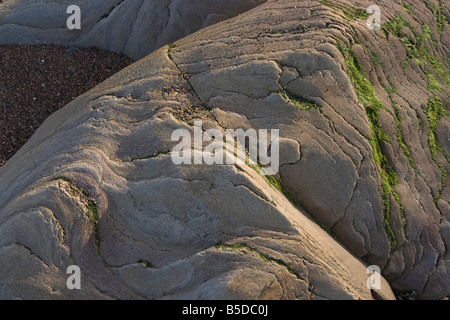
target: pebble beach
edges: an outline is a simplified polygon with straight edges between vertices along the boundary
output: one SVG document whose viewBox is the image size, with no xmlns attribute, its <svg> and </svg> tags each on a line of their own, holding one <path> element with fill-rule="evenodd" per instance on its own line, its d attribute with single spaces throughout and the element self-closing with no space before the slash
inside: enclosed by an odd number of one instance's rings
<svg viewBox="0 0 450 320">
<path fill-rule="evenodd" d="M 0 46 L 0 167 L 8 160 L 24 145 L 46 118 L 73 100 L 132 63 L 131 59 L 124 55 L 92 48 L 86 48 L 82 49 L 55 45 L 41 44 L 32 46 L 18 45 L 10 45 Z"/>
</svg>

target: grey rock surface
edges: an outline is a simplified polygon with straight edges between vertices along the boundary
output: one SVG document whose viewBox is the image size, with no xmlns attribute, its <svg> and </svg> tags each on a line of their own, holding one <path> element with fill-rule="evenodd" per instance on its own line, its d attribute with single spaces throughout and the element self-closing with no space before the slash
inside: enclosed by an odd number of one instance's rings
<svg viewBox="0 0 450 320">
<path fill-rule="evenodd" d="M 400 291 L 414 291 L 420 299 L 440 299 L 450 294 L 448 266 L 450 182 L 442 177 L 450 168 L 446 157 L 448 116 L 444 116 L 433 134 L 425 111 L 430 100 L 438 94 L 448 112 L 449 97 L 429 90 L 429 70 L 416 65 L 399 37 L 377 30 L 369 30 L 363 20 L 346 15 L 355 5 L 348 1 L 323 5 L 316 1 L 269 1 L 235 18 L 197 32 L 155 52 L 80 97 L 49 118 L 26 145 L 0 170 L 0 264 L 0 271 L 0 297 L 50 297 L 147 298 L 168 299 L 173 298 L 372 299 L 367 283 L 366 265 L 379 265 L 384 276 L 381 297 L 394 298 L 390 286 Z M 280 129 L 282 155 L 278 189 L 246 165 L 204 166 L 174 166 L 170 157 L 172 131 L 181 128 L 193 131 L 193 121 L 198 118 L 208 127 L 220 130 L 230 128 Z M 429 24 L 436 59 L 448 73 L 448 62 L 441 57 L 449 52 L 443 41 L 449 27 L 439 34 L 431 9 L 419 1 L 410 1 L 418 6 L 410 16 L 400 4 L 377 0 L 387 20 L 400 14 L 408 23 L 405 34 Z M 342 46 L 350 49 L 361 65 L 359 71 L 371 82 L 382 106 L 376 124 L 387 138 L 379 145 L 388 165 L 381 169 L 372 139 L 375 133 L 366 110 L 372 106 L 362 104 Z M 81 294 L 65 290 L 65 268 L 72 263 L 80 266 L 87 283 Z M 388 191 L 383 188 L 383 170 L 390 167 L 397 178 Z M 433 156 L 429 135 L 435 134 L 443 151 Z M 89 201 L 95 201 L 99 218 L 89 218 Z M 442 92 L 449 92 L 448 84 L 436 74 Z M 362 0 L 360 8 L 372 4 Z M 10 260 L 20 267 L 10 268 Z"/>
<path fill-rule="evenodd" d="M 173 129 L 191 127 L 174 116 L 173 111 L 177 107 L 183 110 L 199 102 L 188 83 L 180 76 L 179 69 L 167 54 L 167 48 L 163 48 L 82 96 L 48 119 L 26 146 L 0 171 L 2 184 L 1 237 L 0 297 L 5 298 L 60 298 L 181 299 L 372 299 L 367 283 L 366 266 L 266 182 L 257 172 L 245 165 L 211 166 L 174 166 L 169 154 L 157 154 L 175 145 L 170 139 Z M 82 291 L 69 291 L 65 286 L 65 269 L 74 263 L 82 269 L 83 287 Z M 163 89 L 170 85 L 180 86 L 179 94 L 164 97 Z M 98 218 L 89 217 L 89 199 L 95 200 Z M 383 292 L 386 298 L 393 298 L 392 290 L 383 278 Z M 24 171 L 11 170 L 11 166 L 20 166 Z M 222 128 L 211 119 L 210 124 L 218 129 Z"/>
<path fill-rule="evenodd" d="M 367 276 L 365 265 L 350 254 L 315 223 L 297 209 L 253 170 L 246 166 L 206 167 L 174 167 L 169 155 L 154 155 L 171 148 L 170 133 L 177 128 L 190 128 L 171 114 L 175 106 L 183 109 L 201 102 L 188 83 L 181 78 L 179 69 L 163 48 L 80 98 L 49 119 L 16 157 L 21 160 L 9 162 L 2 171 L 2 179 L 9 190 L 2 198 L 2 261 L 15 262 L 13 271 L 2 273 L 2 297 L 78 297 L 65 288 L 64 268 L 71 264 L 78 264 L 88 282 L 81 296 L 125 298 L 314 298 L 371 299 L 371 294 L 366 285 Z M 261 97 L 278 88 L 271 79 L 276 63 L 248 63 L 242 71 L 244 83 L 250 80 L 249 89 Z M 7 168 L 15 163 L 25 169 L 27 161 L 33 173 L 23 180 L 14 175 L 19 172 Z M 87 215 L 89 200 L 87 194 L 95 200 L 99 220 L 91 221 Z M 251 82 L 253 74 L 267 74 L 267 89 Z M 163 88 L 176 84 L 181 92 L 173 97 L 163 95 Z M 44 166 L 36 169 L 22 153 L 35 152 L 33 158 Z M 388 284 L 383 282 L 386 297 L 393 298 Z M 14 193 L 21 193 L 25 201 L 18 201 Z M 226 77 L 222 85 L 227 86 Z M 31 228 L 37 232 L 26 232 Z"/>
<path fill-rule="evenodd" d="M 124 53 L 133 59 L 138 60 L 155 50 L 203 28 L 235 16 L 265 2 L 264 0 L 193 0 L 187 1 L 177 0 L 82 0 L 77 2 L 66 0 L 38 1 L 31 0 L 9 0 L 0 5 L 0 44 L 33 44 L 45 42 L 71 46 L 86 47 L 95 47 L 120 53 Z M 81 30 L 69 30 L 66 25 L 67 20 L 71 14 L 67 14 L 67 8 L 71 5 L 76 5 L 80 7 L 81 13 Z"/>
</svg>

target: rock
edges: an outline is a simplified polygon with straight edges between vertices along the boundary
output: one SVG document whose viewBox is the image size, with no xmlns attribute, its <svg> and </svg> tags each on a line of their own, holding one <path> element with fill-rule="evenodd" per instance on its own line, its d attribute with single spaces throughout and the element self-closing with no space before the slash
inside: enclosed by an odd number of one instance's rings
<svg viewBox="0 0 450 320">
<path fill-rule="evenodd" d="M 95 47 L 120 53 L 124 53 L 134 60 L 138 60 L 155 50 L 198 30 L 235 16 L 260 4 L 264 0 L 234 0 L 226 2 L 215 0 L 174 1 L 168 0 L 124 0 L 98 0 L 92 1 L 84 0 L 76 2 L 81 11 L 81 30 L 70 30 L 65 26 L 70 14 L 66 13 L 68 7 L 72 2 L 63 0 L 41 1 L 31 1 L 27 0 L 19 2 L 6 2 L 0 5 L 0 44 L 32 44 L 45 42 L 78 47 Z"/>
<path fill-rule="evenodd" d="M 361 19 L 343 18 L 342 8 L 356 9 L 351 1 L 341 1 L 339 5 L 283 0 L 266 2 L 235 18 L 199 31 L 156 51 L 80 97 L 49 118 L 23 148 L 0 171 L 0 226 L 2 237 L 0 261 L 16 261 L 26 272 L 9 271 L 2 274 L 0 297 L 49 297 L 53 291 L 61 298 L 93 296 L 100 298 L 199 299 L 267 298 L 276 299 L 394 299 L 390 286 L 400 292 L 415 292 L 420 299 L 441 299 L 450 294 L 448 275 L 448 233 L 449 182 L 442 186 L 442 168 L 450 170 L 444 155 L 433 156 L 429 144 L 430 128 L 424 109 L 437 93 L 410 79 L 423 79 L 420 67 L 401 68 L 407 62 L 405 44 L 395 36 L 369 29 Z M 169 154 L 174 146 L 170 134 L 177 129 L 193 130 L 192 120 L 203 117 L 209 128 L 220 130 L 230 128 L 279 129 L 283 154 L 278 182 L 274 186 L 247 165 L 174 165 Z M 80 296 L 65 289 L 64 271 L 71 263 L 80 266 L 88 287 Z M 428 24 L 435 32 L 437 27 L 430 10 L 424 3 L 414 1 L 418 8 L 414 18 L 402 13 L 411 28 Z M 371 292 L 366 284 L 368 264 L 380 266 L 383 276 L 381 289 Z M 360 93 L 350 63 L 358 63 L 359 81 L 369 80 L 374 89 L 376 100 L 367 92 Z M 435 131 L 445 153 L 446 117 Z M 435 53 L 446 72 L 449 68 L 439 52 L 449 50 L 435 39 L 439 50 Z M 382 0 L 379 4 L 401 14 L 403 6 Z M 369 117 L 377 104 L 384 104 L 376 119 Z M 450 88 L 437 74 L 436 79 L 446 93 Z M 88 209 L 94 202 L 98 218 Z M 448 111 L 449 100 L 442 96 L 443 105 Z M 35 225 L 39 232 L 23 232 Z M 117 9 L 117 20 L 126 17 Z M 134 30 L 125 24 L 119 31 Z M 382 132 L 385 139 L 373 140 Z M 193 113 L 192 106 L 204 106 Z M 179 117 L 184 111 L 190 117 Z"/>
<path fill-rule="evenodd" d="M 174 145 L 169 136 L 175 128 L 188 128 L 186 124 L 173 117 L 171 108 L 160 109 L 162 89 L 170 84 L 185 86 L 176 66 L 167 55 L 167 49 L 163 48 L 79 98 L 49 118 L 28 143 L 0 172 L 2 181 L 11 181 L 9 191 L 3 190 L 2 197 L 0 261 L 15 261 L 15 269 L 2 273 L 0 297 L 5 298 L 78 298 L 217 299 L 293 299 L 372 299 L 370 291 L 366 286 L 366 266 L 347 251 L 308 217 L 296 208 L 277 190 L 268 185 L 262 176 L 247 166 L 174 166 L 169 155 L 153 155 Z M 64 270 L 72 264 L 80 266 L 86 287 L 79 293 L 66 289 Z M 186 108 L 179 101 L 197 102 L 197 97 L 186 91 L 182 97 L 164 102 Z M 86 194 L 95 201 L 98 220 L 90 219 Z M 149 99 L 128 100 L 119 93 L 128 90 L 136 98 L 142 88 Z M 25 176 L 10 167 L 32 168 L 39 162 L 40 168 Z M 126 87 L 137 73 L 144 82 L 139 86 Z M 394 298 L 389 285 L 383 279 L 383 291 L 388 299 Z M 34 153 L 32 163 L 28 152 Z M 165 70 L 162 78 L 159 70 Z"/>
</svg>

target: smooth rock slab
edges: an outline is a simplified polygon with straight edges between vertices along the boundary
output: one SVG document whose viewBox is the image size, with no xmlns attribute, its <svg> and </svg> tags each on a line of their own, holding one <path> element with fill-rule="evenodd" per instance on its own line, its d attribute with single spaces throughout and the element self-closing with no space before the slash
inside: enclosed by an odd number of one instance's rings
<svg viewBox="0 0 450 320">
<path fill-rule="evenodd" d="M 219 0 L 195 0 L 191 1 L 175 0 L 88 0 L 74 1 L 64 0 L 42 1 L 26 0 L 22 1 L 8 0 L 0 4 L 0 44 L 33 44 L 46 42 L 70 46 L 89 47 L 95 47 L 120 53 L 124 53 L 133 59 L 138 60 L 155 50 L 203 28 L 235 16 L 252 8 L 264 2 L 263 0 L 233 0 L 224 2 Z M 66 22 L 70 15 L 66 13 L 68 6 L 76 4 L 81 8 L 81 30 L 67 30 Z"/>
</svg>

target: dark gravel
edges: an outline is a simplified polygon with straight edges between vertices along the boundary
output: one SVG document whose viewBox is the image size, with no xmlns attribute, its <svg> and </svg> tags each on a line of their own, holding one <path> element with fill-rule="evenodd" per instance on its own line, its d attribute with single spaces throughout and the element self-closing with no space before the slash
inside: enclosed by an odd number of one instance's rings
<svg viewBox="0 0 450 320">
<path fill-rule="evenodd" d="M 48 116 L 67 104 L 75 98 L 91 89 L 114 74 L 134 62 L 126 56 L 93 48 L 81 49 L 52 45 L 36 45 L 30 46 L 9 45 L 0 47 L 0 167 L 13 156 L 25 143 Z"/>
</svg>

